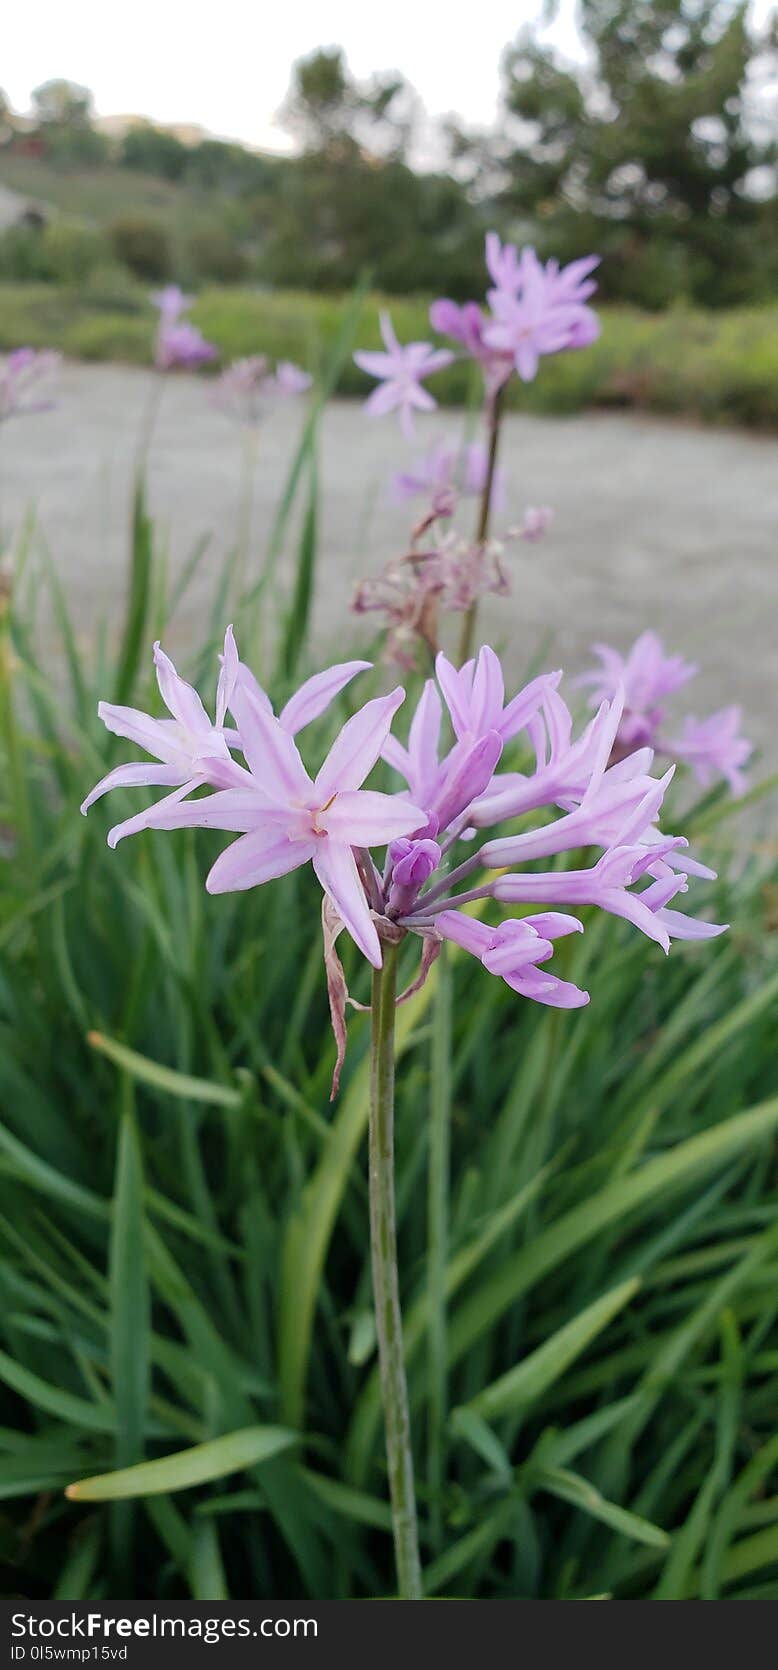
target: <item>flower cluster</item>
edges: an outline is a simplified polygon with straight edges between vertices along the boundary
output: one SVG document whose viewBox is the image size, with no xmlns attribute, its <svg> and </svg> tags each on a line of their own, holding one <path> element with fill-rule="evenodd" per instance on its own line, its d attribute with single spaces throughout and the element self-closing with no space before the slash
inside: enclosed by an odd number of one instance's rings
<svg viewBox="0 0 778 1670">
<path fill-rule="evenodd" d="M 491 538 L 479 541 L 463 539 L 452 529 L 441 533 L 439 524 L 451 515 L 451 502 L 443 495 L 433 502 L 432 509 L 414 531 L 410 549 L 401 557 L 392 559 L 377 577 L 359 581 L 350 606 L 357 614 L 378 613 L 383 616 L 386 638 L 383 659 L 408 671 L 416 667 L 420 645 L 434 658 L 439 648 L 440 613 L 463 614 L 480 598 L 489 595 L 506 596 L 510 590 L 510 578 L 504 559 L 507 539 L 537 541 L 547 525 L 552 512 L 528 507 L 523 524 L 502 540 Z"/>
<path fill-rule="evenodd" d="M 592 646 L 601 666 L 581 676 L 580 682 L 592 686 L 591 705 L 613 697 L 619 687 L 624 692 L 624 708 L 612 751 L 614 762 L 645 746 L 687 764 L 703 787 L 709 787 L 718 777 L 725 778 L 733 794 L 739 796 L 745 788 L 743 769 L 752 751 L 751 745 L 740 733 L 741 713 L 735 705 L 719 710 L 703 721 L 687 716 L 682 730 L 674 736 L 667 733 L 665 700 L 695 677 L 698 666 L 666 653 L 658 635 L 648 630 L 638 638 L 626 656 L 604 643 Z"/>
<path fill-rule="evenodd" d="M 223 371 L 211 394 L 212 403 L 226 415 L 248 428 L 256 428 L 264 415 L 268 401 L 305 393 L 311 387 L 312 377 L 290 361 L 279 361 L 273 370 L 266 356 L 255 355 L 237 360 Z"/>
<path fill-rule="evenodd" d="M 560 268 L 556 261 L 541 262 L 532 247 L 518 251 L 491 231 L 486 237 L 486 264 L 491 283 L 486 296 L 487 310 L 473 300 L 461 305 L 445 297 L 434 301 L 430 309 L 430 323 L 435 331 L 454 342 L 460 355 L 473 359 L 481 367 L 488 401 L 492 401 L 515 372 L 525 383 L 535 379 L 541 357 L 590 345 L 599 335 L 598 317 L 587 304 L 596 287 L 591 275 L 600 258 L 592 255 Z M 357 352 L 354 357 L 358 366 L 380 382 L 368 399 L 365 409 L 375 416 L 398 410 L 405 435 L 412 436 L 414 412 L 434 409 L 436 401 L 422 383 L 428 376 L 450 364 L 455 354 L 422 341 L 401 346 L 385 313 L 380 320 L 385 352 Z"/>
<path fill-rule="evenodd" d="M 137 710 L 101 702 L 98 712 L 109 730 L 138 744 L 157 762 L 122 765 L 110 772 L 86 798 L 82 811 L 110 789 L 148 784 L 173 791 L 109 832 L 109 845 L 141 829 L 214 828 L 238 835 L 211 868 L 206 884 L 211 893 L 249 889 L 311 862 L 325 895 L 327 943 L 344 926 L 371 965 L 381 967 L 381 942 L 415 934 L 425 940 L 424 968 L 445 939 L 461 945 L 520 994 L 547 1005 L 572 1009 L 588 1002 L 588 993 L 548 970 L 556 939 L 583 930 L 575 911 L 590 905 L 628 920 L 667 951 L 672 939 L 704 939 L 724 930 L 668 907 L 693 876 L 714 874 L 688 855 L 683 837 L 661 834 L 657 820 L 673 768 L 658 780 L 649 774 L 653 755 L 648 747 L 610 764 L 624 708 L 623 692 L 604 702 L 577 738 L 555 672 L 536 677 L 507 702 L 500 660 L 488 646 L 459 671 L 441 654 L 416 706 L 405 745 L 390 733 L 393 719 L 405 696 L 402 688 L 366 702 L 343 727 L 315 776 L 306 767 L 294 739 L 368 663 L 350 661 L 310 678 L 275 717 L 268 697 L 239 657 L 232 630 L 227 629 L 213 720 L 157 644 L 154 652 L 159 687 L 169 718 L 155 719 Z M 403 781 L 401 792 L 385 793 L 362 786 L 381 756 Z M 520 907 L 520 912 L 495 925 L 468 909 L 475 900 Z M 504 747 L 524 737 L 526 770 L 499 770 Z M 566 869 L 559 857 L 598 848 L 597 860 Z M 521 829 L 493 834 L 479 845 L 480 832 L 521 820 Z M 455 740 L 443 747 L 444 718 Z M 456 847 L 464 838 L 466 855 L 457 863 Z"/>
<path fill-rule="evenodd" d="M 217 357 L 217 350 L 184 315 L 192 305 L 192 298 L 185 296 L 177 285 L 169 285 L 152 295 L 151 299 L 159 314 L 155 348 L 155 363 L 158 370 L 167 371 L 174 369 L 194 370 Z"/>
<path fill-rule="evenodd" d="M 0 423 L 14 416 L 30 415 L 51 409 L 55 403 L 52 397 L 52 386 L 61 365 L 61 355 L 54 351 L 22 347 L 10 353 L 0 364 Z"/>
</svg>

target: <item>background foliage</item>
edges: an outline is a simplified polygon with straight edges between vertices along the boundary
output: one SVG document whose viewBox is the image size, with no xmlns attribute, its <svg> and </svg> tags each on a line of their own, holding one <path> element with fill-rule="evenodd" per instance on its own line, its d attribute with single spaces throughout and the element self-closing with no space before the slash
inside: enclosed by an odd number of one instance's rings
<svg viewBox="0 0 778 1670">
<path fill-rule="evenodd" d="M 603 334 L 586 353 L 550 358 L 536 383 L 509 387 L 508 401 L 528 411 L 565 413 L 596 406 L 688 414 L 706 421 L 738 423 L 773 429 L 778 423 L 778 309 L 774 307 L 734 309 L 716 313 L 679 306 L 659 316 L 624 307 L 602 309 Z M 70 357 L 93 361 L 149 362 L 155 321 L 146 293 L 130 283 L 105 283 L 100 275 L 78 288 L 0 283 L 0 351 L 23 343 L 60 348 Z M 191 317 L 218 347 L 223 361 L 258 351 L 292 359 L 314 370 L 325 362 L 353 308 L 352 297 L 306 295 L 295 292 L 264 292 L 244 287 L 209 286 L 200 292 Z M 459 362 L 434 378 L 435 396 L 444 403 L 468 403 L 476 394 L 470 365 Z M 427 299 L 391 299 L 392 316 L 401 339 L 414 340 L 429 332 Z M 387 297 L 366 295 L 354 340 L 361 346 L 379 346 L 376 317 Z M 352 362 L 340 363 L 334 387 L 343 395 L 365 394 L 370 383 Z"/>
</svg>

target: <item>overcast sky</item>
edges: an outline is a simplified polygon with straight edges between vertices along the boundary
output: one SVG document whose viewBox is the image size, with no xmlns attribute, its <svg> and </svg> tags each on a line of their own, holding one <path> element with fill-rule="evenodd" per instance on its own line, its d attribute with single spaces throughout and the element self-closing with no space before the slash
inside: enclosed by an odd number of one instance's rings
<svg viewBox="0 0 778 1670">
<path fill-rule="evenodd" d="M 469 124 L 489 123 L 495 116 L 500 53 L 521 27 L 541 17 L 542 0 L 485 0 L 476 11 L 460 0 L 446 9 L 440 0 L 393 0 L 386 6 L 371 0 L 223 0 L 135 0 L 119 9 L 101 0 L 38 0 L 38 4 L 14 8 L 13 26 L 4 30 L 1 84 L 17 111 L 29 108 L 31 90 L 45 80 L 61 76 L 84 83 L 93 90 L 99 115 L 138 113 L 161 122 L 188 122 L 259 147 L 283 148 L 289 143 L 274 118 L 288 85 L 291 62 L 320 45 L 343 45 L 352 71 L 361 78 L 376 70 L 399 69 L 417 90 L 431 118 L 453 110 Z M 575 27 L 575 0 L 559 0 L 556 21 L 547 33 L 570 57 L 581 54 Z M 753 0 L 752 15 L 759 22 L 770 12 L 772 0 Z"/>
</svg>

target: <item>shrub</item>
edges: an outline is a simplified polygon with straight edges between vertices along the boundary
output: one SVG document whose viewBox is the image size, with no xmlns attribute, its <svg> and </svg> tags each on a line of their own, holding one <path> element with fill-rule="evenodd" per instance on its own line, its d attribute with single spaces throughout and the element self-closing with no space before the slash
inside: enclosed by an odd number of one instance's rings
<svg viewBox="0 0 778 1670">
<path fill-rule="evenodd" d="M 81 220 L 58 218 L 46 225 L 40 236 L 41 255 L 46 269 L 45 276 L 53 282 L 72 284 L 84 281 L 106 257 L 107 247 L 103 234 L 96 228 Z"/>
<path fill-rule="evenodd" d="M 172 249 L 166 228 L 156 217 L 135 212 L 120 215 L 110 224 L 109 233 L 115 255 L 136 277 L 144 281 L 161 281 L 171 276 L 173 265 Z"/>
<path fill-rule="evenodd" d="M 217 225 L 201 226 L 191 234 L 188 247 L 189 260 L 195 276 L 226 284 L 238 282 L 246 276 L 248 264 L 247 257 L 234 238 Z"/>
</svg>

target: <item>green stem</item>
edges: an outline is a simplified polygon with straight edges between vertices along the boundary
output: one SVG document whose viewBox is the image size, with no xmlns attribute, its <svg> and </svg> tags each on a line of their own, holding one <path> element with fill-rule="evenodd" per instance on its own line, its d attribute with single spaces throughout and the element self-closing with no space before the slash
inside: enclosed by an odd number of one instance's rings
<svg viewBox="0 0 778 1670">
<path fill-rule="evenodd" d="M 442 1535 L 442 1494 L 445 1466 L 445 1427 L 447 1412 L 447 1322 L 446 1281 L 449 1227 L 448 1216 L 451 1092 L 451 974 L 445 943 L 438 958 L 438 982 L 435 995 L 431 1049 L 431 1079 L 428 1180 L 428 1257 L 427 1280 L 429 1313 L 428 1424 L 428 1475 L 430 1536 L 433 1549 L 440 1546 Z"/>
<path fill-rule="evenodd" d="M 415 1499 L 408 1396 L 405 1370 L 397 1259 L 394 1177 L 394 1046 L 397 945 L 383 945 L 383 968 L 373 974 L 370 1094 L 369 1173 L 372 1273 L 388 1469 L 399 1599 L 423 1599 Z"/>
<path fill-rule="evenodd" d="M 480 500 L 478 519 L 475 536 L 476 547 L 484 547 L 488 538 L 493 487 L 498 453 L 501 423 L 503 412 L 503 390 L 499 389 L 491 398 L 488 408 L 488 455 L 486 476 Z M 479 601 L 475 598 L 464 616 L 458 656 L 458 662 L 460 666 L 470 658 L 473 649 Z"/>
</svg>

